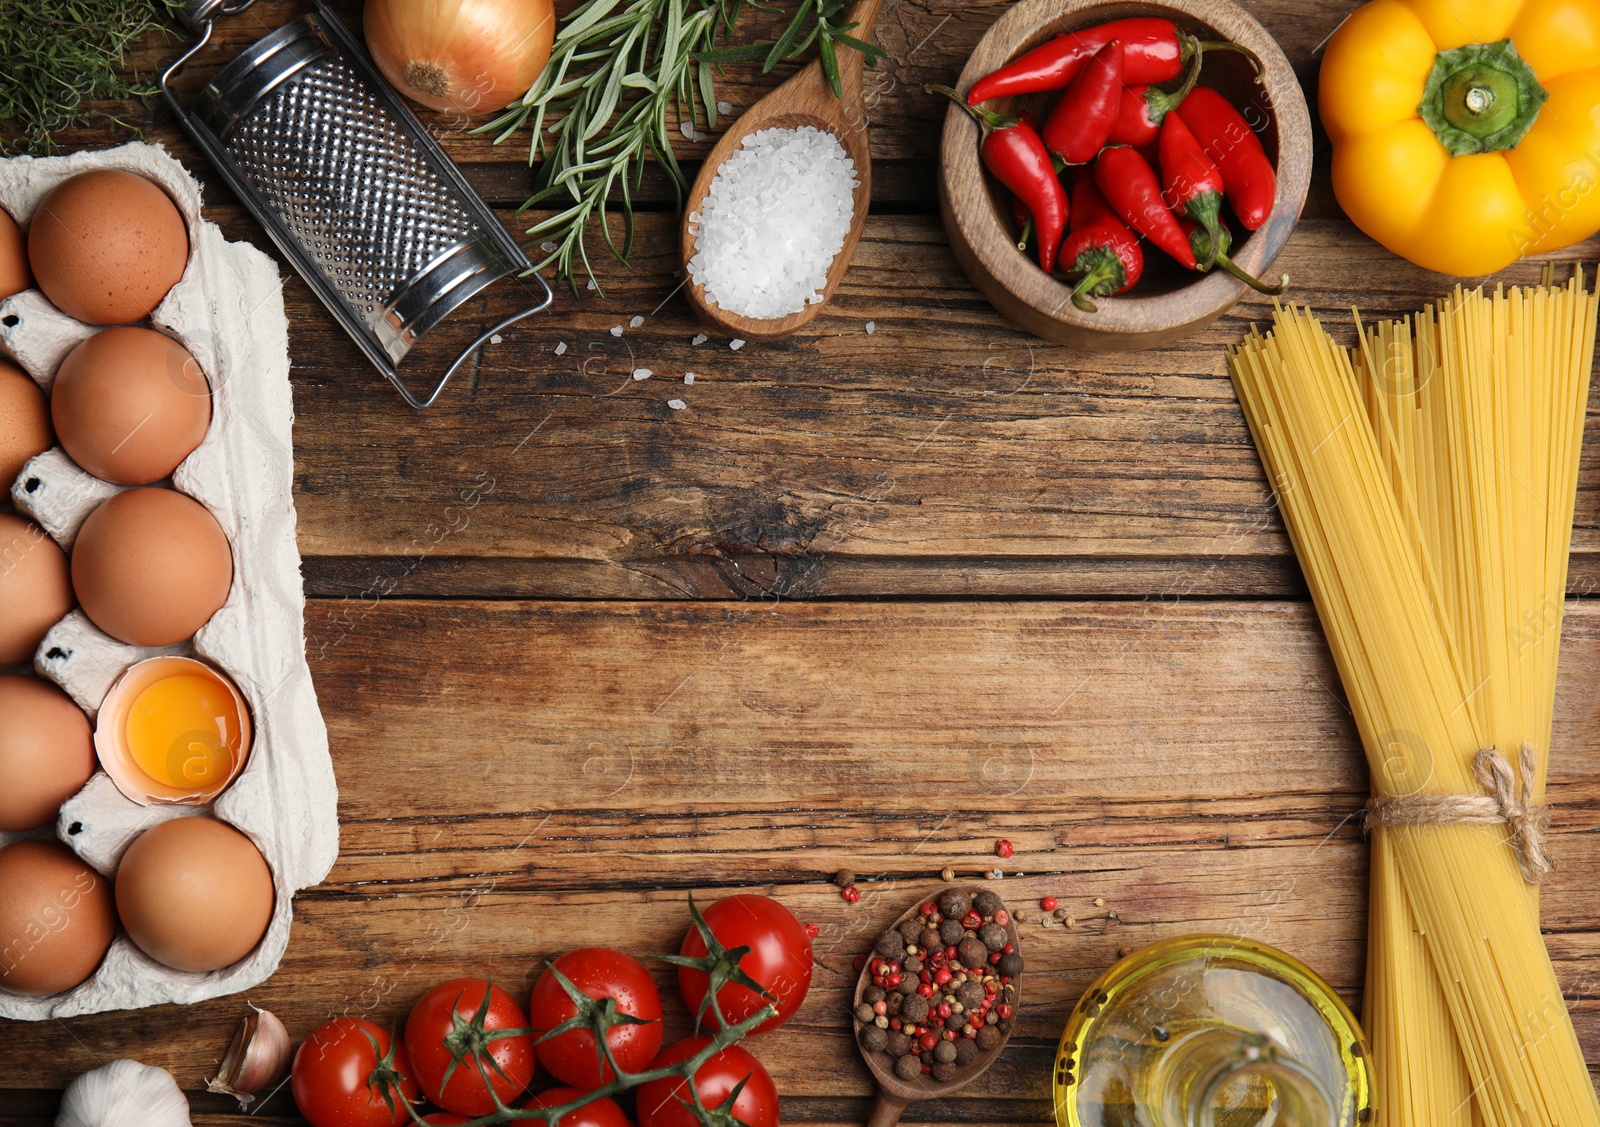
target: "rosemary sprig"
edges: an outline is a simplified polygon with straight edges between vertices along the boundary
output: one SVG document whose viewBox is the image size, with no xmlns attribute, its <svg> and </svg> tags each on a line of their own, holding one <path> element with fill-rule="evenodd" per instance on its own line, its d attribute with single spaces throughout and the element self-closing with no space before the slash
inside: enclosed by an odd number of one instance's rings
<svg viewBox="0 0 1600 1127">
<path fill-rule="evenodd" d="M 0 140 L 0 151 L 43 153 L 57 148 L 53 135 L 99 117 L 120 128 L 134 128 L 126 119 L 90 103 L 149 96 L 155 92 L 154 85 L 131 79 L 119 72 L 124 53 L 132 43 L 153 29 L 164 29 L 176 6 L 169 0 L 0 0 L 0 120 L 15 134 L 10 141 Z"/>
<path fill-rule="evenodd" d="M 848 34 L 857 25 L 843 21 L 844 0 L 800 0 L 782 34 L 772 42 L 722 47 L 719 42 L 732 32 L 746 0 L 588 0 L 563 19 L 548 65 L 528 92 L 499 117 L 476 131 L 494 133 L 498 145 L 526 126 L 531 130 L 529 162 L 536 167 L 535 190 L 518 213 L 558 198 L 564 205 L 525 231 L 528 240 L 555 244 L 535 269 L 555 264 L 556 274 L 576 290 L 578 264 L 598 290 L 587 242 L 588 227 L 598 222 L 607 249 L 626 264 L 634 236 L 632 198 L 649 160 L 654 159 L 671 177 L 680 207 L 688 183 L 672 149 L 670 119 L 691 136 L 702 122 L 708 131 L 717 124 L 714 68 L 726 63 L 762 59 L 764 72 L 816 45 L 835 94 L 841 90 L 837 51 L 840 45 L 860 51 L 874 64 L 884 51 Z M 613 191 L 619 195 L 625 230 L 620 247 L 606 221 Z"/>
</svg>

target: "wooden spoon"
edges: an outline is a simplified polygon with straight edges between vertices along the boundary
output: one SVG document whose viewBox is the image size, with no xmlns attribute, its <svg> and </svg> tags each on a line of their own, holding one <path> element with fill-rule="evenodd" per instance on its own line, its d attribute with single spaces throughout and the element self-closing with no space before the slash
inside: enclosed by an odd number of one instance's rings
<svg viewBox="0 0 1600 1127">
<path fill-rule="evenodd" d="M 950 1095 L 973 1081 L 993 1063 L 1008 1043 L 1014 1025 L 1001 1035 L 1001 1040 L 990 1050 L 982 1051 L 968 1064 L 960 1068 L 951 1080 L 941 1082 L 926 1074 L 914 1081 L 903 1080 L 894 1071 L 891 1057 L 887 1052 L 869 1050 L 860 1040 L 864 1028 L 852 1020 L 855 1026 L 857 1047 L 878 1084 L 878 1094 L 866 1127 L 895 1127 L 908 1104 L 919 1100 L 934 1099 Z M 897 928 L 906 920 L 918 917 L 921 905 L 952 890 L 966 893 L 970 897 L 986 889 L 986 885 L 946 885 L 931 896 L 920 897 L 890 928 Z M 852 1011 L 862 1002 L 864 991 L 872 984 L 871 958 L 870 953 L 858 979 L 852 1003 Z M 1009 941 L 1018 952 L 1022 949 L 1014 917 L 1004 925 Z M 1012 980 L 1017 992 L 1011 1004 L 1020 1007 L 1020 978 Z"/>
<path fill-rule="evenodd" d="M 871 194 L 871 163 L 862 93 L 863 55 L 850 47 L 841 47 L 837 55 L 843 96 L 835 98 L 817 59 L 753 105 L 728 129 L 707 158 L 687 197 L 681 241 L 681 261 L 690 302 L 704 322 L 737 338 L 767 342 L 791 334 L 814 318 L 835 292 L 850 263 L 864 227 Z M 802 311 L 779 318 L 761 319 L 743 317 L 708 302 L 704 288 L 689 275 L 688 264 L 695 251 L 696 231 L 688 216 L 699 212 L 711 183 L 723 161 L 741 145 L 746 137 L 762 129 L 812 127 L 833 132 L 854 164 L 857 180 L 854 192 L 854 215 L 842 246 L 828 270 L 822 301 L 807 305 Z M 845 22 L 858 24 L 849 34 L 861 40 L 869 40 L 883 0 L 857 0 Z"/>
</svg>

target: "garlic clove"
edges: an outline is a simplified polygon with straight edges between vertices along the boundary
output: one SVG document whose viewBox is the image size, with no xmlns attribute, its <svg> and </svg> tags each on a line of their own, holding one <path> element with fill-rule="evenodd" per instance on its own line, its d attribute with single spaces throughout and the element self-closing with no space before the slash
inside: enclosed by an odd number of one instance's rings
<svg viewBox="0 0 1600 1127">
<path fill-rule="evenodd" d="M 214 1093 L 231 1095 L 238 1099 L 242 1110 L 247 1110 L 258 1093 L 282 1080 L 291 1065 L 292 1044 L 286 1029 L 278 1018 L 270 1012 L 251 1005 L 251 1012 L 246 1015 L 228 1048 L 216 1077 L 207 1081 L 207 1090 Z"/>
</svg>

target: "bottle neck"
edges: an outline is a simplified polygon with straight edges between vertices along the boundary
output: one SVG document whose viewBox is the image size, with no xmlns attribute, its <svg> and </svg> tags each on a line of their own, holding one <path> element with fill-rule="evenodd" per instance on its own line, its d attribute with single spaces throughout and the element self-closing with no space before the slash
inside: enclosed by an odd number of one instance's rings
<svg viewBox="0 0 1600 1127">
<path fill-rule="evenodd" d="M 1250 1124 L 1260 1127 L 1337 1127 L 1333 1105 L 1323 1087 L 1300 1063 L 1263 1035 L 1227 1026 L 1214 1026 L 1189 1032 L 1169 1045 L 1148 1073 L 1147 1103 L 1160 1109 L 1162 1127 L 1217 1127 Z"/>
</svg>

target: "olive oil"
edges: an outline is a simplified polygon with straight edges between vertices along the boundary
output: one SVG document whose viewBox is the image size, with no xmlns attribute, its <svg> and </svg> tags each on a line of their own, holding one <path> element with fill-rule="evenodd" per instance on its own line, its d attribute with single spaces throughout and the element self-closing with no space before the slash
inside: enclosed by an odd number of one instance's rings
<svg viewBox="0 0 1600 1127">
<path fill-rule="evenodd" d="M 1211 936 L 1166 940 L 1134 953 L 1113 966 L 1088 990 L 1071 1015 L 1058 1050 L 1052 1086 L 1058 1127 L 1355 1127 L 1372 1121 L 1368 1051 L 1357 1023 L 1339 997 L 1311 969 L 1272 947 L 1239 938 Z"/>
</svg>

